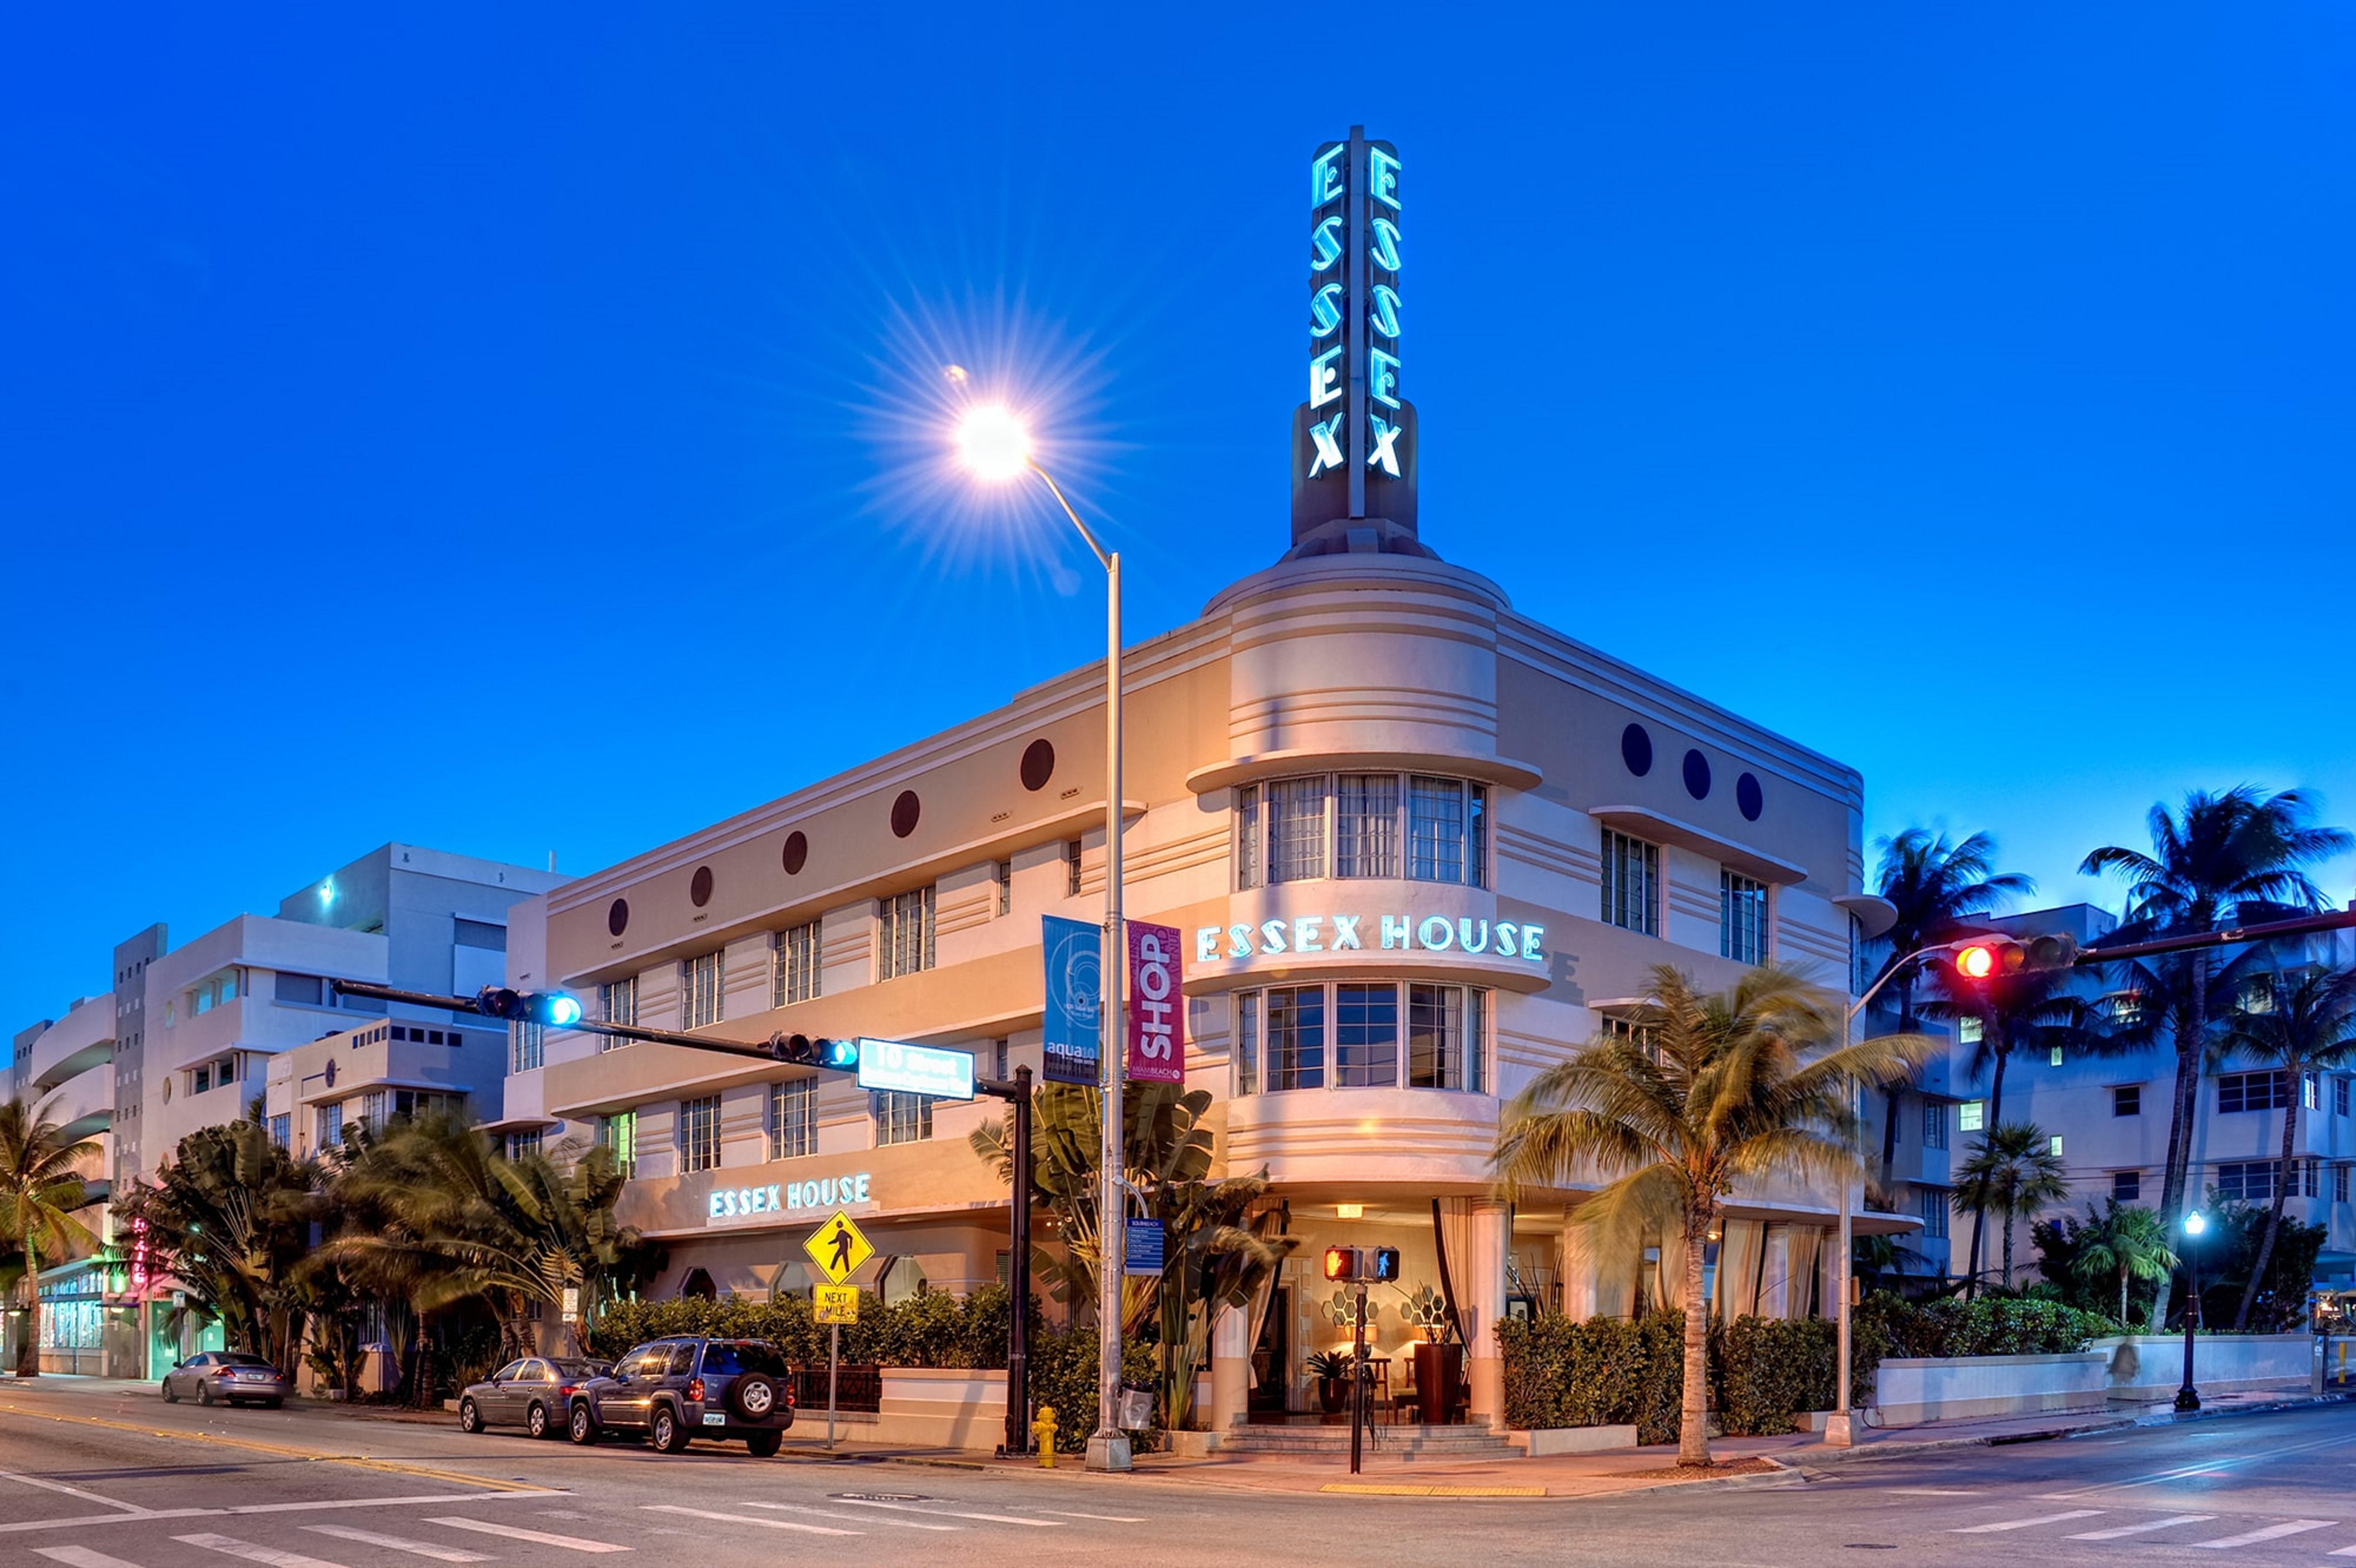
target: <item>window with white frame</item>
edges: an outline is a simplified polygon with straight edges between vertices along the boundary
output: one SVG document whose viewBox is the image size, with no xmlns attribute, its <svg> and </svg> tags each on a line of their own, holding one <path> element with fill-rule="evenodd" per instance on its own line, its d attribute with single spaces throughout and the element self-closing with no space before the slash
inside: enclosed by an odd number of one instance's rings
<svg viewBox="0 0 2356 1568">
<path fill-rule="evenodd" d="M 2221 1075 L 2216 1081 L 2218 1112 L 2224 1113 L 2286 1109 L 2290 1105 L 2289 1074 L 2286 1071 L 2277 1070 Z"/>
<path fill-rule="evenodd" d="M 1986 1102 L 1975 1100 L 1960 1102 L 1958 1106 L 1958 1130 L 1965 1133 L 1978 1133 L 1984 1130 Z"/>
<path fill-rule="evenodd" d="M 2346 1162 L 2333 1165 L 2333 1201 L 2342 1203 L 2350 1202 L 2350 1166 Z"/>
<path fill-rule="evenodd" d="M 1010 857 L 994 862 L 992 875 L 996 897 L 995 913 L 996 918 L 1004 918 L 1012 913 L 1012 863 Z"/>
<path fill-rule="evenodd" d="M 2279 1162 L 2271 1160 L 2244 1162 L 2222 1162 L 2216 1166 L 2212 1186 L 2215 1195 L 2222 1200 L 2237 1200 L 2253 1204 L 2271 1203 L 2279 1174 Z"/>
<path fill-rule="evenodd" d="M 883 899 L 879 904 L 878 965 L 879 979 L 885 980 L 932 969 L 935 961 L 934 925 L 935 888 L 929 886 Z"/>
<path fill-rule="evenodd" d="M 2321 1086 L 2319 1075 L 2311 1071 L 2301 1074 L 2301 1108 L 2309 1111 L 2319 1110 L 2320 1106 Z"/>
<path fill-rule="evenodd" d="M 677 1144 L 680 1173 L 688 1174 L 716 1169 L 720 1163 L 721 1099 L 716 1095 L 684 1100 L 680 1102 Z"/>
<path fill-rule="evenodd" d="M 1488 788 L 1468 779 L 1389 772 L 1355 772 L 1282 779 L 1237 788 L 1235 795 L 1237 881 L 1239 887 L 1324 878 L 1399 878 L 1481 886 L 1488 886 Z"/>
<path fill-rule="evenodd" d="M 607 1023 L 633 1026 L 637 1025 L 637 977 L 632 976 L 600 984 L 598 988 L 601 1017 Z M 633 1043 L 625 1036 L 599 1035 L 598 1047 L 601 1052 Z"/>
<path fill-rule="evenodd" d="M 1926 1100 L 1923 1105 L 1922 1130 L 1925 1147 L 1930 1149 L 1944 1150 L 1949 1147 L 1946 1102 L 1935 1100 Z"/>
<path fill-rule="evenodd" d="M 271 1116 L 268 1121 L 268 1130 L 271 1142 L 278 1148 L 291 1150 L 291 1113 Z"/>
<path fill-rule="evenodd" d="M 541 1155 L 543 1151 L 544 1132 L 539 1130 L 510 1133 L 508 1140 L 508 1158 L 511 1161 L 519 1161 L 529 1156 Z"/>
<path fill-rule="evenodd" d="M 1872 983 L 1868 970 L 1869 939 L 1865 936 L 1861 918 L 1852 913 L 1848 918 L 1848 993 L 1852 997 L 1862 995 Z"/>
<path fill-rule="evenodd" d="M 776 932 L 773 954 L 773 1006 L 785 1006 L 816 999 L 820 993 L 821 920 L 814 919 Z"/>
<path fill-rule="evenodd" d="M 804 1156 L 816 1152 L 815 1077 L 770 1084 L 767 1103 L 767 1158 L 772 1161 Z"/>
<path fill-rule="evenodd" d="M 541 1024 L 527 1021 L 518 1021 L 510 1024 L 510 1071 L 518 1073 L 538 1069 L 544 1064 L 544 1029 Z"/>
<path fill-rule="evenodd" d="M 1606 924 L 1652 936 L 1658 936 L 1659 912 L 1659 852 L 1657 846 L 1606 828 L 1601 834 L 1601 918 Z"/>
<path fill-rule="evenodd" d="M 627 1176 L 635 1172 L 636 1139 L 636 1111 L 624 1111 L 598 1118 L 595 1126 L 596 1144 L 610 1154 L 620 1175 Z"/>
<path fill-rule="evenodd" d="M 1062 857 L 1066 874 L 1066 897 L 1077 897 L 1081 890 L 1082 866 L 1084 844 L 1081 839 L 1074 838 L 1063 842 Z"/>
<path fill-rule="evenodd" d="M 2133 1117 L 2141 1115 L 2141 1084 L 2114 1086 L 2112 1090 L 2114 1117 Z"/>
<path fill-rule="evenodd" d="M 315 1108 L 315 1150 L 325 1150 L 339 1145 L 342 1141 L 342 1129 L 345 1124 L 343 1101 L 321 1103 Z"/>
<path fill-rule="evenodd" d="M 2124 1170 L 2111 1172 L 2111 1196 L 2114 1200 L 2120 1203 L 2133 1203 L 2140 1200 L 2140 1170 Z"/>
<path fill-rule="evenodd" d="M 928 1140 L 933 1136 L 933 1099 L 906 1091 L 871 1091 L 871 1111 L 874 1122 L 877 1147 Z"/>
<path fill-rule="evenodd" d="M 1972 1045 L 1980 1043 L 1984 1036 L 1985 1028 L 1984 1022 L 1979 1016 L 1973 1015 L 1962 1015 L 1955 1017 L 1956 1038 L 1959 1044 Z"/>
<path fill-rule="evenodd" d="M 720 1022 L 723 1016 L 723 952 L 716 950 L 683 961 L 680 978 L 683 1028 L 692 1029 Z"/>
<path fill-rule="evenodd" d="M 1922 1222 L 1923 1238 L 1931 1240 L 1943 1240 L 1948 1237 L 1952 1196 L 1947 1188 L 1925 1187 L 1919 1189 L 1918 1213 Z"/>
<path fill-rule="evenodd" d="M 2334 1114 L 2344 1117 L 2351 1113 L 2351 1081 L 2349 1077 L 2335 1075 L 2333 1081 Z"/>
<path fill-rule="evenodd" d="M 1484 1092 L 1489 993 L 1482 988 L 1421 983 L 1344 982 L 1237 993 L 1234 997 L 1234 1083 L 1237 1095 L 1326 1088 L 1404 1087 Z"/>
<path fill-rule="evenodd" d="M 1764 963 L 1767 951 L 1768 915 L 1768 891 L 1765 883 L 1721 867 L 1721 956 L 1751 965 Z"/>
</svg>

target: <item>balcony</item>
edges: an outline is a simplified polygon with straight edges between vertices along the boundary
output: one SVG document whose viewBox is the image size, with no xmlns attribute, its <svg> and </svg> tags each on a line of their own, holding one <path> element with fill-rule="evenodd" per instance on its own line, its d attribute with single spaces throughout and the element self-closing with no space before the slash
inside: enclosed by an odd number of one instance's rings
<svg viewBox="0 0 2356 1568">
<path fill-rule="evenodd" d="M 55 1089 L 79 1074 L 111 1059 L 114 1036 L 114 1005 L 111 997 L 96 996 L 80 1002 L 33 1042 L 28 1054 L 32 1087 L 38 1091 Z"/>
<path fill-rule="evenodd" d="M 76 1075 L 37 1101 L 37 1109 L 41 1118 L 59 1124 L 66 1138 L 74 1139 L 95 1136 L 111 1126 L 113 1103 L 113 1071 L 110 1061 L 102 1062 Z"/>
<path fill-rule="evenodd" d="M 1226 1102 L 1228 1169 L 1236 1172 L 1266 1168 L 1273 1183 L 1357 1187 L 1377 1183 L 1405 1183 L 1430 1194 L 1486 1195 L 1494 1182 L 1488 1159 L 1496 1135 L 1499 1103 L 1493 1096 L 1440 1090 L 1368 1088 L 1295 1090 L 1240 1096 Z"/>
</svg>

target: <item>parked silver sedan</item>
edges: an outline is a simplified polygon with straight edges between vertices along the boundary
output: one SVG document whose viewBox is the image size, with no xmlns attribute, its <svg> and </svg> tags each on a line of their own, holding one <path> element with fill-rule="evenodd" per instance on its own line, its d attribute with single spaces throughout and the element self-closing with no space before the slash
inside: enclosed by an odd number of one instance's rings
<svg viewBox="0 0 2356 1568">
<path fill-rule="evenodd" d="M 472 1434 L 494 1425 L 519 1425 L 533 1438 L 548 1438 L 564 1432 L 571 1397 L 582 1384 L 607 1376 L 611 1364 L 586 1359 L 529 1356 L 511 1362 L 462 1391 L 457 1409 L 461 1430 Z"/>
<path fill-rule="evenodd" d="M 167 1403 L 192 1397 L 204 1406 L 224 1402 L 233 1405 L 254 1403 L 278 1409 L 294 1391 L 290 1378 L 262 1358 L 240 1352 L 202 1352 L 179 1362 L 162 1378 L 161 1391 Z"/>
</svg>

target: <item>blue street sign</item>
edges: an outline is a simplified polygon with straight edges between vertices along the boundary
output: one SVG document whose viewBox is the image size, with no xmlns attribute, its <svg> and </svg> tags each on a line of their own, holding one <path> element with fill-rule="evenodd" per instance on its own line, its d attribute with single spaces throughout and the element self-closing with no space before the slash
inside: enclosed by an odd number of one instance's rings
<svg viewBox="0 0 2356 1568">
<path fill-rule="evenodd" d="M 1158 1219 L 1130 1217 L 1125 1221 L 1125 1274 L 1158 1276 L 1163 1273 L 1166 1258 L 1166 1238 L 1163 1225 Z"/>
</svg>

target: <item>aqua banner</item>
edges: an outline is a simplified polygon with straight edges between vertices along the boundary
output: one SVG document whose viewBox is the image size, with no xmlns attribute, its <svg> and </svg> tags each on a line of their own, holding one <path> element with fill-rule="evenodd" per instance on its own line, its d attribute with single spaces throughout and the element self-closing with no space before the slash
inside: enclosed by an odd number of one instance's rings
<svg viewBox="0 0 2356 1568">
<path fill-rule="evenodd" d="M 1042 917 L 1044 971 L 1044 1043 L 1045 1081 L 1094 1086 L 1099 1082 L 1102 975 L 1101 930 L 1098 926 L 1053 916 Z"/>
</svg>

